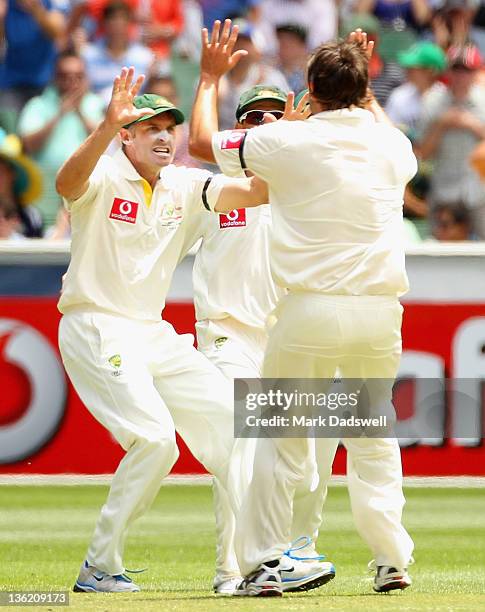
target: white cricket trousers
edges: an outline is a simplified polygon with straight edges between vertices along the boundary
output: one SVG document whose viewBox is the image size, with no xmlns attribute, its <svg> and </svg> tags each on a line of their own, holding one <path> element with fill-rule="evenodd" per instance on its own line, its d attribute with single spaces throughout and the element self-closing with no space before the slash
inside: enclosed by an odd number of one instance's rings
<svg viewBox="0 0 485 612">
<path fill-rule="evenodd" d="M 113 478 L 108 498 L 101 511 L 87 555 L 88 563 L 112 575 L 124 573 L 123 548 L 129 525 L 149 508 L 157 493 L 163 479 L 170 471 L 178 456 L 175 431 L 179 432 L 196 458 L 225 485 L 233 442 L 233 413 L 232 384 L 192 345 L 193 337 L 189 334 L 179 336 L 168 322 L 141 322 L 97 311 L 72 310 L 63 316 L 59 330 L 59 346 L 66 370 L 80 398 L 91 413 L 113 436 L 126 452 Z"/>
<path fill-rule="evenodd" d="M 231 381 L 236 378 L 260 378 L 262 374 L 263 360 L 268 338 L 267 332 L 263 329 L 251 328 L 229 317 L 221 320 L 206 320 L 196 323 L 197 341 L 198 349 Z M 213 483 L 216 530 L 216 569 L 215 584 L 241 574 L 235 551 L 235 517 L 226 488 L 222 486 L 218 478 L 214 478 Z M 299 487 L 294 500 L 294 513 L 291 534 L 291 541 L 303 535 L 310 535 L 316 538 L 322 518 L 322 508 L 326 497 L 328 480 L 331 472 L 332 460 L 326 465 L 322 460 L 318 466 L 325 471 L 311 492 L 308 487 Z M 232 499 L 241 500 L 252 477 L 256 439 L 235 439 L 231 467 L 231 485 L 234 490 Z M 311 545 L 307 553 L 312 554 Z"/>
<path fill-rule="evenodd" d="M 376 378 L 390 381 L 378 402 L 387 401 L 392 407 L 392 383 L 397 373 L 401 351 L 402 307 L 396 298 L 381 296 L 335 296 L 306 292 L 292 292 L 283 298 L 276 309 L 277 324 L 271 330 L 263 368 L 264 378 L 333 378 L 338 368 L 342 378 Z M 296 487 L 306 479 L 313 468 L 311 439 L 303 438 L 262 438 L 257 441 L 253 478 L 237 518 L 236 551 L 241 571 L 246 575 L 266 561 L 280 557 L 287 548 L 291 533 L 292 505 Z M 402 472 L 399 446 L 395 438 L 355 438 L 342 440 L 347 449 L 347 477 L 353 515 L 358 531 L 371 550 L 378 565 L 394 566 L 399 570 L 407 566 L 413 549 L 413 542 L 401 523 L 402 511 L 405 502 L 402 490 Z M 326 453 L 325 464 L 334 456 L 338 440 L 319 440 L 318 453 Z"/>
</svg>

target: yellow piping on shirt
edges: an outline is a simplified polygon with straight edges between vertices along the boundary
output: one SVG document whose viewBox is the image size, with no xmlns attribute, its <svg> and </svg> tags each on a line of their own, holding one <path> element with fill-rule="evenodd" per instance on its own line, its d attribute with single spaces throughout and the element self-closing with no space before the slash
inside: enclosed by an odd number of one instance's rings
<svg viewBox="0 0 485 612">
<path fill-rule="evenodd" d="M 144 192 L 145 200 L 147 207 L 150 207 L 152 201 L 153 191 L 150 185 L 146 180 L 142 178 L 141 180 L 142 186 Z"/>
</svg>

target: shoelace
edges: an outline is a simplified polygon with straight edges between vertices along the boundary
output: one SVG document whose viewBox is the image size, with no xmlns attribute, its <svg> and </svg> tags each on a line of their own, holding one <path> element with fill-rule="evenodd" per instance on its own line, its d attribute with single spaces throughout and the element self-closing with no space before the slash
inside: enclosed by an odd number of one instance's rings
<svg viewBox="0 0 485 612">
<path fill-rule="evenodd" d="M 367 566 L 369 571 L 374 573 L 375 572 L 377 571 L 377 567 L 375 559 L 372 559 L 368 564 Z M 415 561 L 414 557 L 411 556 L 408 563 L 408 568 L 411 564 L 412 566 L 415 562 Z"/>
<path fill-rule="evenodd" d="M 311 545 L 313 540 L 308 536 L 300 536 L 290 544 L 290 548 L 283 554 L 293 560 L 302 561 L 323 561 L 326 557 L 322 554 L 317 554 L 314 556 L 300 557 L 302 556 L 296 556 L 291 553 L 293 553 L 303 549 Z M 300 541 L 302 543 L 299 545 Z"/>
<path fill-rule="evenodd" d="M 125 568 L 125 573 L 114 576 L 117 579 L 121 579 L 128 582 L 133 582 L 131 578 L 125 574 L 127 573 L 136 574 L 141 573 L 147 571 L 148 568 L 147 568 L 132 570 Z"/>
</svg>

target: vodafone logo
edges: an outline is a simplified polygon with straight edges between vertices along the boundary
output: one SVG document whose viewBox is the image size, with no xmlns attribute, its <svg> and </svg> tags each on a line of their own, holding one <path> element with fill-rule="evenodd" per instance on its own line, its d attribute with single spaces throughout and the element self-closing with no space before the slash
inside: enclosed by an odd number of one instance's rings
<svg viewBox="0 0 485 612">
<path fill-rule="evenodd" d="M 221 150 L 234 149 L 239 149 L 246 135 L 246 130 L 233 130 L 222 138 L 220 146 Z"/>
<path fill-rule="evenodd" d="M 139 203 L 124 200 L 120 198 L 115 198 L 110 212 L 109 218 L 134 224 L 136 220 Z"/>
<path fill-rule="evenodd" d="M 246 209 L 236 209 L 226 214 L 219 214 L 219 223 L 220 229 L 224 229 L 232 227 L 246 227 Z"/>
<path fill-rule="evenodd" d="M 30 456 L 50 440 L 57 428 L 64 414 L 66 398 L 66 384 L 62 366 L 55 351 L 43 336 L 33 328 L 20 321 L 12 319 L 0 318 L 0 381 L 2 392 L 0 399 L 0 464 L 12 463 Z"/>
<path fill-rule="evenodd" d="M 119 208 L 120 212 L 124 215 L 131 215 L 133 207 L 132 203 L 128 201 L 125 201 L 120 204 Z"/>
</svg>

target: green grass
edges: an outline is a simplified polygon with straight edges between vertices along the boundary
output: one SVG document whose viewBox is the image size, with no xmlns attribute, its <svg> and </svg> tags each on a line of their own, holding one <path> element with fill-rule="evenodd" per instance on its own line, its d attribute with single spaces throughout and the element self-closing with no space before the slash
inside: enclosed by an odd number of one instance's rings
<svg viewBox="0 0 485 612">
<path fill-rule="evenodd" d="M 326 507 L 326 516 L 319 543 L 320 548 L 337 566 L 337 578 L 323 588 L 308 593 L 288 595 L 276 600 L 216 598 L 211 593 L 214 558 L 214 526 L 210 487 L 168 486 L 162 488 L 151 511 L 132 528 L 124 560 L 130 568 L 149 567 L 137 580 L 144 590 L 140 593 L 128 595 L 70 594 L 71 610 L 129 610 L 177 610 L 188 612 L 195 610 L 311 610 L 321 608 L 328 610 L 467 610 L 473 612 L 485 609 L 485 489 L 408 489 L 405 523 L 415 541 L 416 564 L 411 568 L 414 585 L 405 592 L 388 595 L 373 594 L 366 565 L 370 555 L 353 528 L 346 488 L 331 487 Z M 97 486 L 61 487 L 0 486 L 0 590 L 63 590 L 71 588 L 82 560 L 100 507 L 107 493 L 106 487 Z"/>
</svg>

